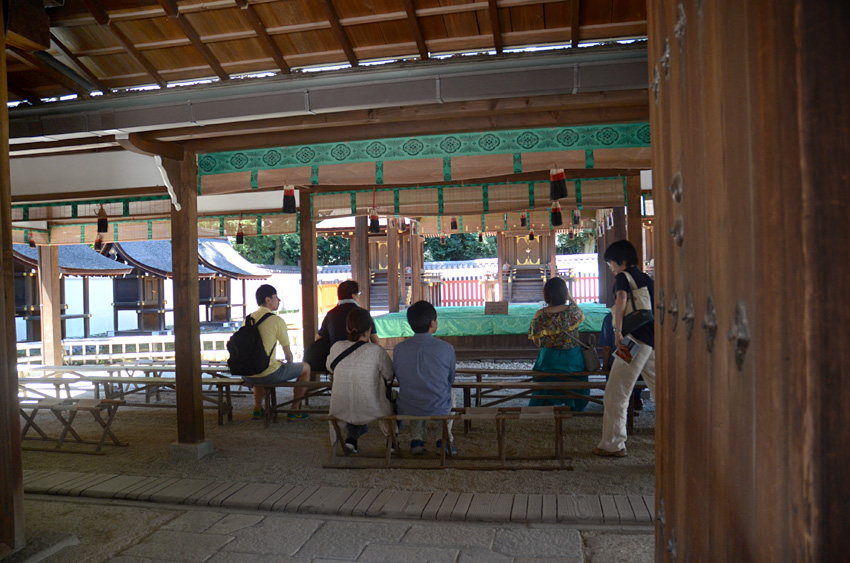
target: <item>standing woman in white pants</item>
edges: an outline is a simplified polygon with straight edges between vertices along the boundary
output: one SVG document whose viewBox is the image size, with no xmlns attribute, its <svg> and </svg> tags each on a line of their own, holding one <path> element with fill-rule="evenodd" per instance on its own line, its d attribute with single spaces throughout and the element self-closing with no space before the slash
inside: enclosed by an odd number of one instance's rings
<svg viewBox="0 0 850 563">
<path fill-rule="evenodd" d="M 653 397 L 655 397 L 655 376 L 654 323 L 651 322 L 640 327 L 627 336 L 639 346 L 632 360 L 629 364 L 616 355 L 607 382 L 604 397 L 604 407 L 602 439 L 592 453 L 605 457 L 623 457 L 627 455 L 626 445 L 627 433 L 626 428 L 628 403 L 638 377 L 642 375 Z M 631 289 L 647 287 L 654 311 L 654 281 L 638 268 L 638 259 L 635 247 L 625 239 L 609 245 L 604 254 L 604 258 L 610 270 L 615 276 L 614 292 L 615 302 L 612 310 L 615 339 L 615 350 L 623 347 L 623 337 L 622 328 Z"/>
</svg>

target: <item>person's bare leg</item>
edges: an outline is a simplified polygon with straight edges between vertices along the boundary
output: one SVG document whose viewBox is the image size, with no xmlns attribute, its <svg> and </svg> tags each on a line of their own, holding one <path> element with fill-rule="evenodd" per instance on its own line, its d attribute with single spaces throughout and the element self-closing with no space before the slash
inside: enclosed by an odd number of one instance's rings
<svg viewBox="0 0 850 563">
<path fill-rule="evenodd" d="M 293 387 L 293 402 L 292 406 L 293 410 L 300 410 L 301 401 L 306 393 L 306 387 Z M 306 382 L 310 381 L 311 372 L 310 365 L 304 361 L 301 375 L 297 379 L 298 382 Z"/>
</svg>

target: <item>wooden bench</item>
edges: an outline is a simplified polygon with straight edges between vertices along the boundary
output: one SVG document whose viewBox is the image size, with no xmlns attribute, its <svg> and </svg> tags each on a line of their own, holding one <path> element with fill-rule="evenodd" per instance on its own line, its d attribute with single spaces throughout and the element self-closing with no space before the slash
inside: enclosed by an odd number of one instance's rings
<svg viewBox="0 0 850 563">
<path fill-rule="evenodd" d="M 344 446 L 344 436 L 339 424 L 344 422 L 332 416 L 321 417 L 330 422 L 336 438 L 336 444 L 331 444 L 330 462 L 324 467 L 345 468 L 381 468 L 458 469 L 558 469 L 573 470 L 567 463 L 570 458 L 565 455 L 563 444 L 563 420 L 571 418 L 573 414 L 567 406 L 546 406 L 542 407 L 488 407 L 456 408 L 449 415 L 415 416 L 396 415 L 383 417 L 377 420 L 386 422 L 390 430 L 390 441 L 396 453 L 387 448 L 383 455 L 378 456 L 365 453 L 351 454 Z M 442 444 L 449 444 L 448 421 L 482 421 L 493 422 L 495 429 L 495 453 L 491 455 L 450 454 L 445 448 L 436 456 L 413 456 L 399 448 L 397 421 L 423 420 L 440 422 L 442 430 Z M 548 454 L 530 453 L 508 455 L 508 448 L 507 421 L 540 421 L 553 421 L 554 446 Z M 384 458 L 383 464 L 353 462 L 355 457 L 370 460 Z M 463 452 L 463 445 L 459 443 L 459 450 Z M 415 460 L 415 464 L 402 463 Z M 543 464 L 542 461 L 557 462 Z M 341 454 L 337 455 L 337 445 Z"/>
<path fill-rule="evenodd" d="M 33 388 L 33 385 L 52 384 L 55 388 L 55 397 L 60 399 L 63 388 L 67 397 L 71 398 L 71 384 L 82 383 L 93 386 L 96 401 L 102 395 L 105 399 L 116 400 L 124 400 L 127 396 L 139 393 L 145 393 L 145 403 L 123 402 L 128 407 L 169 408 L 176 408 L 176 403 L 151 402 L 151 398 L 161 399 L 159 392 L 164 388 L 173 389 L 177 380 L 169 377 L 127 377 L 105 376 L 72 375 L 63 377 L 19 378 L 18 383 L 19 387 L 27 392 L 47 396 L 41 391 Z M 214 389 L 214 393 L 202 392 L 203 402 L 210 403 L 203 407 L 217 410 L 218 425 L 222 425 L 225 415 L 230 422 L 233 418 L 231 386 L 242 384 L 241 380 L 223 377 L 209 377 L 201 379 L 201 385 Z"/>
<path fill-rule="evenodd" d="M 30 430 L 34 430 L 41 438 L 29 438 L 57 442 L 55 447 L 50 449 L 25 447 L 24 449 L 47 451 L 59 451 L 65 443 L 69 433 L 76 443 L 83 444 L 95 445 L 94 451 L 75 452 L 84 453 L 102 454 L 101 450 L 107 437 L 111 438 L 113 444 L 117 446 L 124 446 L 128 444 L 120 442 L 111 429 L 112 424 L 119 406 L 126 402 L 119 400 L 100 399 L 56 398 L 45 398 L 37 400 L 24 399 L 20 405 L 20 413 L 26 422 L 22 430 L 21 439 L 25 440 Z M 82 411 L 89 412 L 102 429 L 102 433 L 99 440 L 95 441 L 83 439 L 73 427 L 77 414 Z M 49 410 L 62 425 L 62 430 L 58 438 L 52 438 L 38 426 L 35 419 L 39 410 Z M 107 415 L 106 420 L 101 417 L 101 412 L 105 410 Z"/>
</svg>

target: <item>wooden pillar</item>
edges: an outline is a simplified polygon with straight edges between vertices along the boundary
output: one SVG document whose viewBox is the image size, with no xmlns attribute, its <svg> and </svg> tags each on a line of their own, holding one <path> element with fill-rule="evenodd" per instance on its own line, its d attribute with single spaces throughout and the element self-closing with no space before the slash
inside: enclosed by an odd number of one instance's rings
<svg viewBox="0 0 850 563">
<path fill-rule="evenodd" d="M 316 230 L 312 217 L 309 194 L 303 192 L 299 209 L 300 217 L 301 274 L 302 302 L 301 312 L 302 314 L 303 340 L 305 348 L 310 343 L 314 341 L 318 330 L 318 304 L 317 263 Z"/>
<path fill-rule="evenodd" d="M 547 238 L 547 244 L 549 259 L 549 263 L 550 273 L 549 278 L 558 277 L 557 258 L 557 234 L 553 229 Z"/>
<path fill-rule="evenodd" d="M 90 289 L 89 276 L 82 276 L 82 287 L 83 309 L 84 338 L 91 338 L 90 306 L 90 298 L 89 291 Z"/>
<path fill-rule="evenodd" d="M 64 360 L 64 352 L 62 344 L 61 323 L 61 316 L 62 312 L 58 252 L 58 246 L 39 246 L 37 250 L 39 266 L 38 271 L 39 281 L 42 360 L 45 365 L 62 365 Z"/>
<path fill-rule="evenodd" d="M 644 254 L 642 217 L 641 210 L 641 180 L 639 175 L 627 176 L 627 238 L 634 246 L 637 252 L 639 262 L 638 266 L 642 269 L 645 258 Z"/>
<path fill-rule="evenodd" d="M 9 125 L 7 105 L 8 100 L 5 38 L 0 33 L 0 265 L 0 359 L 0 558 L 20 549 L 25 544 L 20 425 L 16 363 L 16 338 L 14 314 L 14 264 L 12 252 L 11 211 L 11 194 L 9 164 Z"/>
<path fill-rule="evenodd" d="M 418 233 L 418 222 L 412 221 L 410 225 L 410 254 L 411 276 L 411 304 L 422 300 L 422 281 L 423 249 L 422 238 Z"/>
<path fill-rule="evenodd" d="M 399 290 L 400 302 L 406 302 L 406 290 L 407 286 L 406 281 L 407 266 L 409 265 L 410 253 L 410 247 L 406 239 L 409 235 L 409 231 L 400 234 L 399 239 Z"/>
<path fill-rule="evenodd" d="M 359 283 L 361 293 L 360 294 L 359 303 L 365 308 L 369 308 L 370 302 L 370 280 L 368 232 L 368 217 L 364 216 L 357 216 L 355 219 L 355 225 L 354 238 L 351 244 L 352 254 L 352 278 Z"/>
<path fill-rule="evenodd" d="M 398 312 L 399 308 L 399 240 L 396 218 L 388 217 L 387 224 L 387 262 L 388 266 L 387 277 L 388 305 L 389 312 Z"/>
<path fill-rule="evenodd" d="M 507 261 L 506 250 L 506 236 L 504 232 L 499 232 L 496 234 L 497 256 L 497 273 L 500 291 L 501 300 L 507 300 L 507 287 L 504 266 Z"/>
<path fill-rule="evenodd" d="M 197 208 L 197 163 L 195 154 L 186 153 L 182 162 L 170 159 L 162 159 L 174 186 L 181 209 L 172 208 L 171 214 L 175 357 L 178 442 L 172 446 L 172 454 L 176 457 L 198 458 L 212 452 L 212 443 L 205 441 L 201 383 L 198 263 Z"/>
</svg>

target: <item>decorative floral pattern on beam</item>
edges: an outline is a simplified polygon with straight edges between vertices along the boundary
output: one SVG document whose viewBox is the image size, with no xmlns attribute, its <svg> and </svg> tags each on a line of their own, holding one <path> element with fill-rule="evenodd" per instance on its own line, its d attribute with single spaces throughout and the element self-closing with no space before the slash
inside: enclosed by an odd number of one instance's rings
<svg viewBox="0 0 850 563">
<path fill-rule="evenodd" d="M 199 155 L 199 175 L 214 175 L 250 170 L 262 170 L 363 162 L 408 160 L 414 158 L 437 158 L 491 154 L 511 154 L 530 152 L 646 147 L 650 146 L 649 123 L 638 123 L 501 131 L 423 136 L 271 148 L 205 154 Z"/>
</svg>

